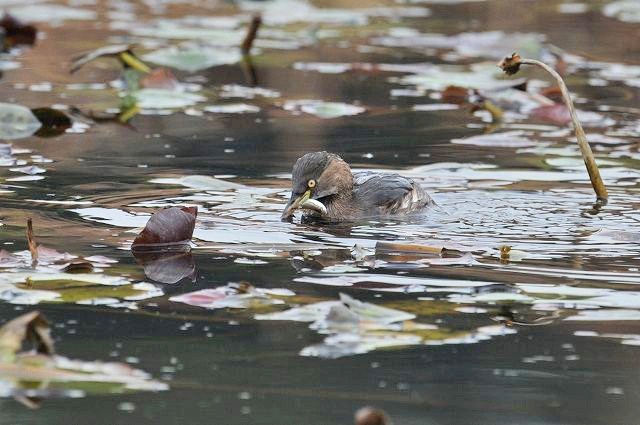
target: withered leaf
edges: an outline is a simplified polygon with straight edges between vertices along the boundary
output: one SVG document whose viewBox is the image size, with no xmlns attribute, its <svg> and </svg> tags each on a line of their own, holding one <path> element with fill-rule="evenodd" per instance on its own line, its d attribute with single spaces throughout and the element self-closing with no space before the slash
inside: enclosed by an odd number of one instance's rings
<svg viewBox="0 0 640 425">
<path fill-rule="evenodd" d="M 388 417 L 385 412 L 379 409 L 369 406 L 364 407 L 356 411 L 354 417 L 355 425 L 391 425 Z"/>
<path fill-rule="evenodd" d="M 144 88 L 148 88 L 170 90 L 177 90 L 180 84 L 174 75 L 169 69 L 165 68 L 158 68 L 153 70 L 148 74 L 144 76 L 141 80 L 141 86 Z"/>
<path fill-rule="evenodd" d="M 514 52 L 511 56 L 506 57 L 497 65 L 508 75 L 512 75 L 516 74 L 519 70 L 521 65 L 521 58 L 518 54 Z"/>
<path fill-rule="evenodd" d="M 41 399 L 53 395 L 66 395 L 68 390 L 80 388 L 96 393 L 106 394 L 127 391 L 160 391 L 169 389 L 166 384 L 152 379 L 147 373 L 122 363 L 106 363 L 98 361 L 89 362 L 71 359 L 55 354 L 48 324 L 45 318 L 36 310 L 13 319 L 0 328 L 0 376 L 3 387 L 2 396 L 12 395 L 29 408 L 37 408 Z M 34 340 L 38 352 L 20 351 L 25 340 Z"/>
<path fill-rule="evenodd" d="M 5 33 L 5 48 L 9 48 L 16 45 L 33 45 L 36 39 L 37 31 L 36 26 L 25 24 L 7 13 L 6 12 L 0 22 L 0 27 L 4 29 Z"/>
<path fill-rule="evenodd" d="M 44 107 L 42 108 L 38 108 L 32 109 L 32 112 L 40 122 L 42 125 L 35 134 L 36 136 L 43 137 L 51 137 L 63 134 L 66 130 L 72 126 L 72 120 L 64 112 L 51 108 Z"/>
<path fill-rule="evenodd" d="M 146 250 L 151 251 L 156 250 L 160 251 L 167 250 L 188 250 L 188 244 L 192 237 L 194 229 L 197 212 L 197 207 L 171 207 L 159 211 L 152 215 L 142 232 L 137 236 L 132 245 L 132 250 Z"/>
<path fill-rule="evenodd" d="M 571 120 L 571 116 L 569 111 L 567 107 L 563 104 L 554 104 L 552 105 L 546 105 L 533 109 L 530 113 L 530 117 L 538 120 L 550 122 L 557 124 L 562 125 L 568 124 Z"/>
<path fill-rule="evenodd" d="M 0 355 L 5 361 L 9 360 L 19 352 L 23 344 L 27 340 L 33 342 L 36 347 L 38 353 L 50 355 L 55 353 L 53 341 L 51 338 L 48 323 L 42 314 L 37 311 L 32 311 L 16 318 L 3 325 L 0 329 Z"/>
<path fill-rule="evenodd" d="M 449 103 L 461 105 L 469 102 L 470 90 L 462 87 L 450 85 L 446 87 L 442 94 L 442 103 Z"/>
</svg>

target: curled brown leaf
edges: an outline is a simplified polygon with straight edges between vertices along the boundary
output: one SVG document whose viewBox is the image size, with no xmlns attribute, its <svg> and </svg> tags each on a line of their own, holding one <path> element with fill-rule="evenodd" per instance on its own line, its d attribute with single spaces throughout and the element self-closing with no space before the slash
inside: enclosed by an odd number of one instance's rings
<svg viewBox="0 0 640 425">
<path fill-rule="evenodd" d="M 137 236 L 132 245 L 132 250 L 146 250 L 150 251 L 157 250 L 188 250 L 188 246 L 193 234 L 197 212 L 197 207 L 171 207 L 159 211 L 152 215 L 142 232 Z"/>
</svg>

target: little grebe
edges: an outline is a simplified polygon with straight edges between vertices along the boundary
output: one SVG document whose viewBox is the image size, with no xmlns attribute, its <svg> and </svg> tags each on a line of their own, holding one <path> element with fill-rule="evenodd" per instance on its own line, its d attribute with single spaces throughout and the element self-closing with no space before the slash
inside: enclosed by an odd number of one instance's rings
<svg viewBox="0 0 640 425">
<path fill-rule="evenodd" d="M 428 194 L 412 180 L 393 173 L 352 172 L 348 164 L 337 155 L 324 152 L 307 153 L 297 160 L 293 168 L 292 177 L 292 195 L 282 214 L 282 220 L 290 219 L 296 209 L 304 209 L 305 216 L 331 221 L 343 221 L 369 217 L 397 215 L 407 215 L 421 210 L 428 206 L 435 204 Z"/>
</svg>

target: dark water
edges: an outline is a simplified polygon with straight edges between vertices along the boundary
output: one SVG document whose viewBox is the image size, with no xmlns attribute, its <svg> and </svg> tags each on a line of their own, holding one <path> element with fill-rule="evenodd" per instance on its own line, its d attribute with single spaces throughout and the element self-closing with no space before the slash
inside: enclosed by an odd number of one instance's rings
<svg viewBox="0 0 640 425">
<path fill-rule="evenodd" d="M 64 105 L 98 111 L 118 107 L 118 91 L 108 85 L 121 74 L 116 61 L 104 58 L 71 75 L 66 72 L 72 55 L 108 44 L 137 41 L 140 54 L 201 39 L 195 50 L 239 44 L 250 12 L 262 8 L 264 22 L 253 59 L 258 86 L 272 92 L 228 98 L 231 84 L 249 87 L 245 66 L 235 62 L 192 72 L 173 70 L 202 101 L 191 106 L 155 109 L 158 99 L 127 124 L 90 123 L 53 138 L 28 137 L 11 141 L 13 163 L 0 167 L 0 241 L 8 252 L 25 251 L 25 219 L 32 216 L 39 244 L 83 257 L 102 255 L 118 261 L 94 273 L 154 284 L 135 301 L 120 287 L 98 287 L 75 298 L 57 289 L 41 295 L 19 284 L 21 268 L 0 268 L 0 315 L 4 321 L 37 307 L 51 320 L 58 352 L 70 358 L 128 362 L 169 385 L 169 391 L 116 394 L 59 393 L 42 401 L 39 410 L 30 410 L 9 397 L 0 399 L 0 424 L 86 423 L 349 424 L 357 407 L 371 404 L 385 409 L 397 424 L 633 424 L 640 413 L 638 358 L 640 346 L 640 189 L 640 38 L 639 9 L 628 5 L 627 16 L 602 0 L 561 6 L 562 1 L 372 2 L 326 1 L 315 4 L 292 2 L 138 2 L 89 0 L 56 3 L 97 15 L 51 22 L 52 9 L 43 9 L 48 22 L 35 24 L 45 33 L 34 47 L 15 52 L 20 68 L 4 72 L 0 87 L 4 101 L 34 107 Z M 291 165 L 301 154 L 319 149 L 336 152 L 357 169 L 391 169 L 419 180 L 440 206 L 421 217 L 322 227 L 278 220 L 288 194 Z M 492 89 L 503 79 L 486 67 L 515 50 L 552 62 L 558 50 L 612 199 L 605 207 L 596 204 L 570 128 L 530 117 L 511 91 L 505 94 L 506 121 L 499 127 L 488 126 L 488 114 L 450 105 L 438 95 L 449 84 Z M 199 211 L 192 253 L 196 279 L 161 284 L 133 258 L 128 247 L 149 214 L 166 205 L 198 205 Z M 347 329 L 289 320 L 265 320 L 273 313 L 308 304 L 338 300 L 341 292 L 362 301 L 417 315 L 411 323 Z M 239 308 L 208 309 L 171 300 L 178 295 L 243 281 L 262 289 L 288 289 L 296 295 L 267 295 L 282 304 L 264 306 L 259 300 Z M 375 253 L 375 243 L 382 240 L 461 247 L 473 253 L 450 263 L 429 257 Z M 41 180 L 11 181 L 26 174 L 10 169 L 33 164 L 45 169 Z M 366 108 L 362 113 L 348 116 L 350 106 L 294 105 L 291 101 L 312 99 Z M 242 103 L 249 113 L 207 112 L 206 107 Z M 528 69 L 529 93 L 539 91 L 549 79 Z M 169 268 L 179 276 L 190 274 L 191 259 L 182 259 Z M 37 19 L 38 8 L 12 10 L 22 18 Z M 500 246 L 513 248 L 511 261 L 500 261 Z M 194 22 L 213 14 L 231 19 Z M 0 393 L 17 384 L 2 381 Z M 71 85 L 105 83 L 93 89 Z M 241 185 L 228 188 L 220 180 Z"/>
</svg>

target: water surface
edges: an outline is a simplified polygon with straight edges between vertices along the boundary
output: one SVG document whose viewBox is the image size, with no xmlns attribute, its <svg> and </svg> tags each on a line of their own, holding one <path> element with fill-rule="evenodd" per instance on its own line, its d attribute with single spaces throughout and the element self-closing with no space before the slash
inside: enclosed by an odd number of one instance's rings
<svg viewBox="0 0 640 425">
<path fill-rule="evenodd" d="M 629 424 L 639 415 L 637 358 L 640 342 L 640 161 L 640 67 L 640 31 L 637 22 L 626 22 L 600 2 L 533 1 L 301 2 L 282 0 L 260 2 L 100 1 L 57 1 L 76 13 L 51 21 L 53 1 L 7 8 L 25 20 L 45 15 L 38 44 L 11 55 L 20 68 L 4 72 L 0 85 L 4 101 L 35 107 L 52 106 L 104 111 L 118 106 L 120 66 L 106 57 L 70 76 L 67 71 L 72 55 L 113 43 L 136 42 L 141 55 L 171 46 L 204 51 L 222 64 L 194 71 L 172 69 L 186 93 L 203 98 L 187 107 L 147 107 L 127 125 L 87 121 L 54 138 L 29 137 L 11 141 L 10 153 L 0 152 L 0 211 L 0 241 L 9 253 L 26 250 L 25 217 L 32 217 L 40 244 L 86 258 L 97 255 L 117 260 L 101 273 L 155 285 L 140 301 L 122 292 L 100 292 L 79 300 L 69 297 L 52 302 L 27 295 L 3 294 L 0 313 L 3 322 L 37 306 L 50 319 L 59 352 L 73 358 L 127 361 L 169 384 L 169 392 L 49 397 L 34 411 L 9 398 L 0 399 L 1 424 L 99 423 L 348 424 L 357 407 L 370 404 L 386 409 L 396 424 Z M 331 226 L 280 222 L 294 160 L 316 149 L 338 153 L 356 169 L 393 170 L 420 181 L 440 207 L 410 219 L 384 219 Z M 508 81 L 487 66 L 515 50 L 552 62 L 558 51 L 611 197 L 606 207 L 596 204 L 570 127 L 529 117 L 526 106 L 507 104 L 504 124 L 491 126 L 489 114 L 449 104 L 439 94 L 450 83 L 489 90 Z M 170 278 L 136 261 L 128 247 L 151 213 L 170 205 L 197 205 L 199 209 L 191 256 L 169 263 Z M 409 323 L 394 320 L 378 329 L 289 320 L 276 314 L 299 306 L 339 300 L 340 294 L 416 316 Z M 207 308 L 178 301 L 181 295 L 239 282 L 275 292 L 239 307 Z M 235 51 L 251 15 L 262 10 L 263 22 L 253 59 L 255 82 Z M 375 251 L 380 240 L 456 248 L 443 258 Z M 526 69 L 530 93 L 552 84 L 543 74 Z M 45 169 L 38 180 L 16 168 L 32 165 Z M 509 260 L 499 256 L 503 245 L 513 250 Z M 5 268 L 0 273 L 5 278 L 16 270 Z"/>
</svg>

